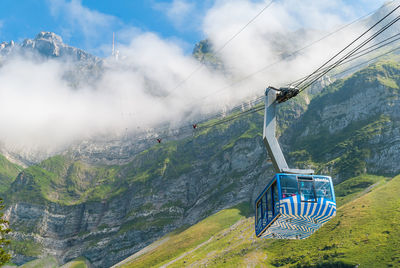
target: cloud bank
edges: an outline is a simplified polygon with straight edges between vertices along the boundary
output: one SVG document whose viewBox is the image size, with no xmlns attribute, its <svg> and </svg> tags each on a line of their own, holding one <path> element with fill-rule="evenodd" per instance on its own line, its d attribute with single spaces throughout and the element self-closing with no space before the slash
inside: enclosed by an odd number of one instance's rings
<svg viewBox="0 0 400 268">
<path fill-rule="evenodd" d="M 120 57 L 118 61 L 111 57 L 105 60 L 101 77 L 94 82 L 73 87 L 65 78 L 65 72 L 71 68 L 71 63 L 55 59 L 40 61 L 33 58 L 17 57 L 5 61 L 0 68 L 0 123 L 1 127 L 0 140 L 8 147 L 43 149 L 56 151 L 75 141 L 87 139 L 100 135 L 121 136 L 123 132 L 135 133 L 167 124 L 174 128 L 184 122 L 195 122 L 196 118 L 262 95 L 265 87 L 269 85 L 281 86 L 309 72 L 329 57 L 361 31 L 359 27 L 353 26 L 313 46 L 299 54 L 283 60 L 282 53 L 289 53 L 306 45 L 347 21 L 356 17 L 345 2 L 338 1 L 284 0 L 275 3 L 216 55 L 224 65 L 224 71 L 199 66 L 199 62 L 183 51 L 180 41 L 160 38 L 156 33 L 144 32 L 131 25 L 122 25 L 116 36 L 123 36 L 124 42 L 118 46 Z M 231 1 L 216 1 L 203 18 L 202 30 L 217 50 L 265 6 L 265 1 L 235 0 Z M 71 26 L 71 32 L 79 29 L 89 39 L 111 23 L 120 23 L 117 18 L 88 9 L 79 1 L 53 0 L 50 5 L 54 16 L 64 16 Z M 181 15 L 188 20 L 193 6 L 182 0 L 174 0 L 167 11 L 170 17 Z M 255 72 L 259 73 L 231 87 L 233 82 Z"/>
</svg>

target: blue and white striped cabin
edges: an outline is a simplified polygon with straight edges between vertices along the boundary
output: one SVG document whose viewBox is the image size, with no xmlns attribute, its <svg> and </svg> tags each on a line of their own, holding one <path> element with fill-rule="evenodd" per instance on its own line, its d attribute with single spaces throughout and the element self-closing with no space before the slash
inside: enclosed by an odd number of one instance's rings
<svg viewBox="0 0 400 268">
<path fill-rule="evenodd" d="M 289 174 L 280 173 L 275 175 L 271 182 L 267 186 L 255 201 L 256 214 L 255 219 L 255 230 L 257 237 L 284 239 L 303 239 L 309 237 L 325 223 L 336 215 L 336 205 L 333 185 L 331 178 L 327 176 L 313 175 Z"/>
</svg>

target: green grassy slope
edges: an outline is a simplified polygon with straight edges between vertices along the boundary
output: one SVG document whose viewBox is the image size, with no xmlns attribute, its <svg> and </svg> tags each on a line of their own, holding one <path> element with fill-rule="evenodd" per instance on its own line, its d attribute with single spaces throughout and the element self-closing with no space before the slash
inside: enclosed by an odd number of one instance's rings
<svg viewBox="0 0 400 268">
<path fill-rule="evenodd" d="M 162 243 L 153 250 L 151 250 L 135 259 L 134 262 L 127 262 L 121 265 L 123 267 L 149 267 L 166 263 L 170 260 L 175 258 L 195 248 L 200 244 L 205 243 L 215 234 L 229 227 L 241 219 L 243 219 L 250 214 L 249 207 L 250 207 L 248 203 L 244 203 L 230 209 L 223 210 L 209 217 L 197 224 L 190 227 L 183 231 L 178 230 L 162 239 L 164 242 Z"/>
<path fill-rule="evenodd" d="M 25 268 L 86 268 L 91 267 L 89 262 L 86 258 L 82 257 L 77 258 L 61 266 L 59 265 L 57 260 L 53 257 L 45 257 L 40 259 L 36 259 L 19 266 L 12 264 L 7 264 L 3 267 L 10 268 L 18 268 L 16 267 Z"/>
<path fill-rule="evenodd" d="M 53 257 L 48 257 L 40 259 L 39 259 L 28 262 L 21 266 L 18 267 L 22 268 L 55 268 L 59 267 L 58 261 Z"/>
<path fill-rule="evenodd" d="M 0 194 L 6 191 L 14 180 L 18 174 L 22 169 L 22 167 L 7 160 L 7 158 L 2 155 L 0 155 Z"/>
<path fill-rule="evenodd" d="M 259 239 L 254 236 L 253 218 L 238 217 L 236 223 L 225 229 L 203 236 L 194 230 L 206 228 L 208 224 L 218 222 L 218 216 L 228 212 L 223 211 L 201 222 L 182 232 L 169 235 L 169 240 L 162 245 L 125 264 L 123 267 L 144 267 L 149 265 L 158 266 L 166 264 L 170 267 L 180 267 L 194 265 L 200 266 L 211 265 L 215 267 L 246 267 L 250 266 L 265 267 L 353 267 L 358 264 L 362 267 L 400 267 L 400 261 L 400 215 L 400 175 L 389 181 L 383 178 L 371 176 L 353 178 L 336 188 L 338 195 L 347 194 L 354 197 L 355 193 L 361 195 L 352 200 L 342 200 L 345 204 L 338 208 L 337 216 L 325 225 L 309 239 L 303 240 L 273 240 Z M 178 246 L 190 240 L 190 245 L 183 248 Z M 172 243 L 166 244 L 170 241 L 180 241 L 180 244 Z M 187 239 L 188 235 L 193 239 Z"/>
<path fill-rule="evenodd" d="M 9 195 L 9 199 L 14 200 L 39 203 L 49 201 L 68 205 L 80 203 L 85 201 L 98 200 L 111 197 L 119 193 L 122 189 L 118 188 L 117 178 L 117 173 L 121 167 L 115 166 L 91 166 L 80 161 L 73 161 L 67 157 L 61 156 L 55 156 L 43 161 L 37 165 L 31 166 L 25 169 L 19 174 L 17 179 L 13 184 L 11 191 Z"/>
<path fill-rule="evenodd" d="M 60 268 L 86 268 L 90 267 L 90 263 L 89 262 L 86 258 L 82 257 L 75 259 L 61 266 Z"/>
<path fill-rule="evenodd" d="M 345 181 L 335 186 L 335 193 L 336 197 L 337 207 L 339 207 L 355 199 L 377 187 L 386 183 L 388 179 L 384 177 L 364 174 L 359 176 Z"/>
</svg>

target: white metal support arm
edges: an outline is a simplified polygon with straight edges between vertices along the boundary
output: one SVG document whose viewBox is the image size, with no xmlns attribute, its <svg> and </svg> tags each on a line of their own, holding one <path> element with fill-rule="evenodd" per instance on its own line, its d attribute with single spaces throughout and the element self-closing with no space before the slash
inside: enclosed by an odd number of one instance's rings
<svg viewBox="0 0 400 268">
<path fill-rule="evenodd" d="M 299 169 L 291 169 L 289 168 L 277 139 L 275 135 L 276 131 L 276 115 L 277 97 L 283 97 L 278 95 L 283 92 L 271 87 L 267 87 L 265 94 L 265 114 L 264 119 L 263 140 L 266 147 L 276 173 L 284 173 L 307 174 L 314 174 L 314 170 L 309 169 L 305 170 Z"/>
</svg>

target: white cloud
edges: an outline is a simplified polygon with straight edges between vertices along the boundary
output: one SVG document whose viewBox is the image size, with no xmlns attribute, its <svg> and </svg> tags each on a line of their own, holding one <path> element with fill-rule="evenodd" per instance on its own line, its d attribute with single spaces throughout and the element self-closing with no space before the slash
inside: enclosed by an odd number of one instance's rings
<svg viewBox="0 0 400 268">
<path fill-rule="evenodd" d="M 199 115 L 212 111 L 220 111 L 225 105 L 233 105 L 256 95 L 260 96 L 267 85 L 279 86 L 309 72 L 353 38 L 360 30 L 354 27 L 339 33 L 307 50 L 302 54 L 282 62 L 235 86 L 229 86 L 232 82 L 280 59 L 282 52 L 291 52 L 312 42 L 323 33 L 340 24 L 345 20 L 354 17 L 349 6 L 342 2 L 303 0 L 305 1 L 285 0 L 276 2 L 218 54 L 229 73 L 223 73 L 205 68 L 200 69 L 188 79 L 189 74 L 198 69 L 198 62 L 190 55 L 186 55 L 179 42 L 163 39 L 153 33 L 144 32 L 132 27 L 123 27 L 117 36 L 125 45 L 119 45 L 121 60 L 116 62 L 109 58 L 105 64 L 105 72 L 95 85 L 81 87 L 77 89 L 70 88 L 63 78 L 63 73 L 70 68 L 66 63 L 53 60 L 41 63 L 24 58 L 17 58 L 0 67 L 0 124 L 2 128 L 0 140 L 13 145 L 32 147 L 59 148 L 73 141 L 101 134 L 118 134 L 128 128 L 131 132 L 165 123 L 178 126 L 183 120 L 195 120 Z M 265 2 L 245 0 L 216 1 L 203 19 L 203 30 L 217 48 L 222 45 L 265 6 Z M 52 5 L 54 16 L 66 16 L 73 29 L 80 27 L 88 38 L 102 27 L 106 27 L 116 18 L 84 8 L 80 1 L 53 0 Z M 186 2 L 174 1 L 169 13 L 184 16 L 191 13 L 190 6 L 185 6 Z M 306 35 L 292 32 L 305 27 L 312 27 L 318 29 Z"/>
<path fill-rule="evenodd" d="M 173 1 L 167 9 L 167 13 L 169 18 L 173 19 L 177 17 L 183 17 L 189 15 L 190 12 L 194 9 L 195 5 L 184 0 L 173 0 Z"/>
<path fill-rule="evenodd" d="M 189 26 L 191 27 L 195 19 L 199 14 L 194 12 L 197 5 L 193 2 L 190 2 L 186 0 L 174 0 L 169 3 L 154 3 L 153 8 L 164 13 L 177 29 L 184 30 L 189 28 Z"/>
<path fill-rule="evenodd" d="M 300 2 L 295 0 L 285 0 L 275 2 L 262 14 L 221 51 L 220 56 L 236 76 L 242 76 L 255 72 L 281 59 L 281 53 L 289 53 L 307 45 L 323 35 L 355 17 L 350 7 L 341 1 L 320 0 L 322 1 L 306 0 Z M 270 84 L 280 85 L 293 80 L 311 71 L 360 33 L 360 29 L 353 26 L 327 39 L 304 51 L 303 54 L 289 60 L 283 61 L 259 74 L 253 81 L 257 87 L 261 87 Z M 222 47 L 228 39 L 236 33 L 249 21 L 265 7 L 266 1 L 230 0 L 219 0 L 207 13 L 203 22 L 204 35 L 209 37 L 216 48 Z M 314 30 L 307 34 L 302 33 L 302 29 Z M 258 78 L 260 82 L 255 82 Z"/>
<path fill-rule="evenodd" d="M 85 39 L 87 46 L 93 45 L 98 39 L 103 37 L 104 34 L 109 34 L 115 26 L 121 26 L 122 24 L 120 20 L 116 17 L 90 9 L 82 5 L 82 0 L 48 0 L 51 13 L 51 15 L 63 22 L 62 24 L 62 33 L 63 37 L 70 38 L 74 35 L 81 34 Z"/>
<path fill-rule="evenodd" d="M 220 99 L 213 100 L 211 107 L 193 105 L 193 101 L 206 93 L 210 94 L 219 88 L 226 86 L 225 79 L 205 69 L 181 88 L 176 88 L 177 84 L 184 79 L 188 71 L 197 68 L 197 62 L 190 56 L 186 56 L 181 48 L 171 41 L 166 41 L 151 33 L 136 33 L 128 45 L 119 47 L 123 59 L 117 62 L 112 59 L 106 60 L 104 75 L 93 85 L 82 86 L 77 89 L 71 88 L 62 76 L 72 67 L 63 61 L 51 60 L 40 62 L 34 58 L 20 57 L 11 59 L 0 68 L 0 80 L 2 84 L 0 91 L 0 122 L 3 130 L 0 134 L 0 141 L 12 147 L 57 150 L 76 140 L 82 140 L 98 135 L 119 135 L 127 129 L 132 132 L 168 122 L 173 125 L 190 118 L 190 114 L 215 108 Z"/>
</svg>

